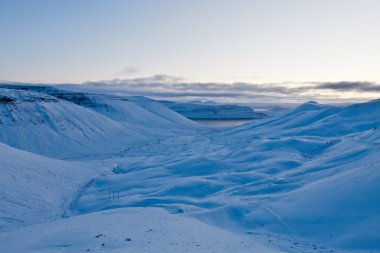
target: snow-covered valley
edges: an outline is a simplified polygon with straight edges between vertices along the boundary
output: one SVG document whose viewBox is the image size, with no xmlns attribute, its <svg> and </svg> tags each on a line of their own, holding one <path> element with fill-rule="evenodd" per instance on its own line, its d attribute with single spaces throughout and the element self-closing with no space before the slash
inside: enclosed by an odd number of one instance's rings
<svg viewBox="0 0 380 253">
<path fill-rule="evenodd" d="M 152 99 L 61 90 L 54 87 L 31 87 L 3 85 L 0 89 L 0 184 L 0 236 L 1 252 L 380 252 L 380 100 L 346 106 L 333 106 L 309 102 L 283 113 L 226 130 L 209 128 L 195 123 Z"/>
</svg>

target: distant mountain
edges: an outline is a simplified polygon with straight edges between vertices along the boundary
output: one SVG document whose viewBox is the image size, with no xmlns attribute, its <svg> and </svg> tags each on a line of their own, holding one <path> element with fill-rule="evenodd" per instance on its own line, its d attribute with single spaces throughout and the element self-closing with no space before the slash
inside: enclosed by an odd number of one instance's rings
<svg viewBox="0 0 380 253">
<path fill-rule="evenodd" d="M 188 118 L 193 119 L 260 119 L 268 117 L 265 113 L 256 112 L 251 108 L 246 106 L 232 105 L 203 104 L 201 103 L 183 103 L 167 101 L 159 101 L 164 105 L 173 110 L 183 115 Z"/>
</svg>

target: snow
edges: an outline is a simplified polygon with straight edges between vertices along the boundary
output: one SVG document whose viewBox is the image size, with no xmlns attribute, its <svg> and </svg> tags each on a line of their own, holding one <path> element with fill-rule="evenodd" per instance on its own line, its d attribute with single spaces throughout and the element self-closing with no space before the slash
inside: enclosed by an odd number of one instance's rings
<svg viewBox="0 0 380 253">
<path fill-rule="evenodd" d="M 259 252 L 268 253 L 278 253 L 283 251 L 273 246 L 266 246 L 247 235 L 238 235 L 187 217 L 171 215 L 159 208 L 122 208 L 108 211 L 98 212 L 85 215 L 27 227 L 5 234 L 0 234 L 1 252 L 129 252 L 249 252 L 253 248 Z M 23 243 L 18 242 L 23 237 Z"/>
<path fill-rule="evenodd" d="M 169 101 L 161 101 L 162 104 L 175 111 L 189 118 L 194 119 L 260 119 L 268 117 L 265 113 L 259 112 L 255 112 L 252 108 L 247 106 L 231 105 L 222 105 L 202 103 L 181 103 Z"/>
<path fill-rule="evenodd" d="M 380 100 L 346 106 L 332 106 L 309 102 L 270 118 L 259 120 L 228 130 L 216 130 L 203 127 L 170 110 L 154 100 L 138 97 L 127 97 L 104 94 L 78 93 L 71 91 L 59 91 L 51 88 L 22 90 L 1 88 L 0 104 L 1 108 L 0 168 L 2 175 L 0 179 L 1 223 L 0 243 L 4 252 L 84 252 L 89 251 L 124 252 L 232 252 L 380 252 L 380 156 Z"/>
<path fill-rule="evenodd" d="M 17 91 L 2 89 L 1 92 L 4 97 L 14 99 L 14 102 L 6 103 L 0 103 L 1 123 L 2 130 L 0 134 L 0 141 L 14 147 L 47 156 L 60 158 L 68 156 L 75 156 L 91 154 L 102 152 L 106 149 L 115 150 L 115 146 L 120 147 L 120 140 L 119 136 L 131 137 L 133 133 L 128 133 L 121 124 L 93 111 L 66 101 L 60 100 L 48 95 L 29 91 Z M 111 138 L 115 141 L 112 145 L 106 140 Z M 104 143 L 102 147 L 96 144 L 101 142 Z"/>
<path fill-rule="evenodd" d="M 87 180 L 98 172 L 86 165 L 76 162 L 70 162 L 50 159 L 45 157 L 16 149 L 0 143 L 0 166 L 1 170 L 0 185 L 0 231 L 5 229 L 53 219 L 60 218 L 64 210 L 69 208 L 68 203 L 76 192 Z M 101 166 L 94 165 L 98 170 L 101 171 Z"/>
<path fill-rule="evenodd" d="M 58 94 L 74 101 L 86 101 L 85 106 L 80 106 L 62 99 L 58 99 L 50 95 L 32 91 L 1 89 L 2 97 L 7 98 L 9 102 L 0 103 L 1 123 L 2 130 L 0 134 L 0 141 L 14 147 L 55 158 L 81 157 L 95 155 L 99 155 L 120 152 L 135 144 L 152 137 L 156 138 L 162 135 L 166 135 L 177 129 L 183 129 L 185 124 L 188 128 L 203 128 L 197 124 L 173 112 L 156 102 L 146 99 L 145 100 L 136 98 L 132 101 L 128 98 L 120 98 L 112 96 L 103 96 L 65 93 Z"/>
</svg>

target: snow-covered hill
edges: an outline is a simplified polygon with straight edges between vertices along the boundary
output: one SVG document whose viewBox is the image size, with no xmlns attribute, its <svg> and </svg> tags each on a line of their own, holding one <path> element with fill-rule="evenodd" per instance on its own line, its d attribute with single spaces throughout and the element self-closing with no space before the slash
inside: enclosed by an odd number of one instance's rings
<svg viewBox="0 0 380 253">
<path fill-rule="evenodd" d="M 169 109 L 154 100 L 143 97 L 133 96 L 119 96 L 104 94 L 81 93 L 81 92 L 59 90 L 55 92 L 48 92 L 53 96 L 72 102 L 100 113 L 114 120 L 122 122 L 130 126 L 137 125 L 144 128 L 162 128 L 164 132 L 167 131 L 173 130 L 173 128 L 194 127 L 200 127 L 192 121 Z"/>
<path fill-rule="evenodd" d="M 165 128 L 177 125 L 182 127 L 191 125 L 200 127 L 192 121 L 171 110 L 168 109 L 159 102 L 148 98 L 136 96 L 122 96 L 98 93 L 92 93 L 73 90 L 67 90 L 51 86 L 31 85 L 20 85 L 0 84 L 0 88 L 24 91 L 29 91 L 47 94 L 59 99 L 68 101 L 103 114 L 112 119 L 135 125 L 160 127 Z"/>
<path fill-rule="evenodd" d="M 356 104 L 344 107 L 326 105 L 322 105 L 312 101 L 303 104 L 290 111 L 275 118 L 271 118 L 265 121 L 245 125 L 227 132 L 229 133 L 236 132 L 242 132 L 247 135 L 249 131 L 260 136 L 267 135 L 272 135 L 291 136 L 295 135 L 314 136 L 327 137 L 340 136 L 363 131 L 369 130 L 380 125 L 380 118 L 377 116 L 380 115 L 380 100 L 374 100 L 364 103 Z"/>
<path fill-rule="evenodd" d="M 33 86 L 5 86 L 12 89 L 0 88 L 0 125 L 1 129 L 0 136 L 0 141 L 14 147 L 51 157 L 63 158 L 76 157 L 91 157 L 98 155 L 107 156 L 127 150 L 136 145 L 140 145 L 142 141 L 190 131 L 194 128 L 202 130 L 201 126 L 170 110 L 153 100 L 140 97 L 123 97 L 100 94 L 81 93 L 59 90 L 53 87 Z"/>
<path fill-rule="evenodd" d="M 224 252 L 380 252 L 380 198 L 380 101 L 376 100 L 343 107 L 324 105 L 313 102 L 303 104 L 289 112 L 224 131 L 205 129 L 152 100 L 139 97 L 125 97 L 64 91 L 54 89 L 12 90 L 2 88 L 0 101 L 1 117 L 0 159 L 1 171 L 0 213 L 4 232 L 0 233 L 0 242 L 8 252 L 24 252 L 30 250 L 38 252 L 67 252 L 96 251 L 123 252 L 128 250 L 136 252 L 153 251 Z M 76 157 L 78 161 L 61 161 L 15 149 L 14 147 L 53 157 Z M 17 227 L 36 222 L 42 223 L 22 228 Z M 63 214 L 65 219 L 51 222 Z M 20 237 L 25 243 L 17 244 Z"/>
<path fill-rule="evenodd" d="M 53 157 L 82 156 L 92 154 L 104 153 L 105 150 L 116 152 L 120 150 L 122 146 L 131 141 L 135 140 L 135 132 L 129 131 L 121 124 L 101 114 L 66 101 L 41 93 L 28 91 L 24 91 L 1 89 L 0 110 L 0 141 L 14 147 L 25 150 Z"/>
</svg>

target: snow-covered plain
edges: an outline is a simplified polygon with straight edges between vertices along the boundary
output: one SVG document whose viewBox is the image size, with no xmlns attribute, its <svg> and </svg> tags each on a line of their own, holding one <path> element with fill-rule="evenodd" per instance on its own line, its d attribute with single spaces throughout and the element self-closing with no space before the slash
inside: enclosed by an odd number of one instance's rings
<svg viewBox="0 0 380 253">
<path fill-rule="evenodd" d="M 380 104 L 380 100 L 343 107 L 324 105 L 313 102 L 305 103 L 290 111 L 268 118 L 226 130 L 208 128 L 197 124 L 172 111 L 151 99 L 59 90 L 55 88 L 16 87 L 3 86 L 0 90 L 0 162 L 1 176 L 0 200 L 1 252 L 291 252 L 380 252 Z"/>
</svg>

